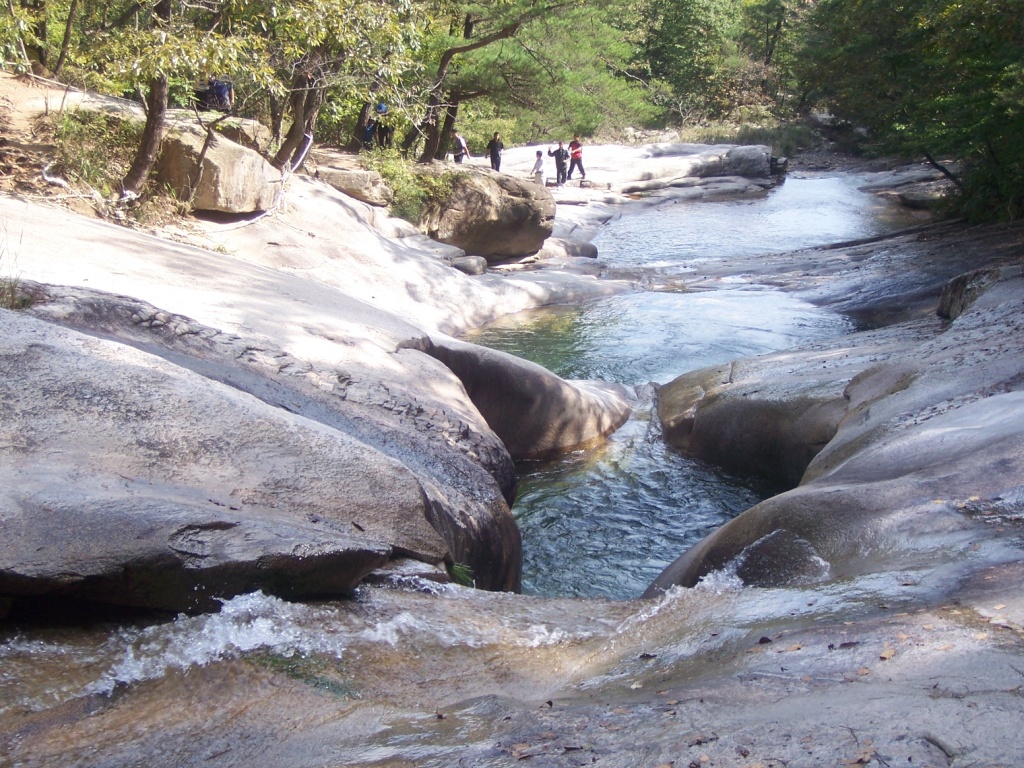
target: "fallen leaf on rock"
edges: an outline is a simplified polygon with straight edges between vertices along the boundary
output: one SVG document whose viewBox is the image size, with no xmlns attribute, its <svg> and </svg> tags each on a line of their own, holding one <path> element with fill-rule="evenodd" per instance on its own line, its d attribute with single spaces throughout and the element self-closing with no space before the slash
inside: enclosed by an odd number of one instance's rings
<svg viewBox="0 0 1024 768">
<path fill-rule="evenodd" d="M 785 649 L 786 652 L 792 652 L 801 650 L 803 646 L 800 644 L 795 644 L 790 646 Z"/>
<path fill-rule="evenodd" d="M 888 660 L 892 658 L 896 655 L 896 651 L 890 648 L 883 651 L 880 655 L 880 660 Z"/>
<path fill-rule="evenodd" d="M 923 630 L 931 631 L 935 629 L 934 625 L 932 624 L 925 624 L 921 626 Z"/>
<path fill-rule="evenodd" d="M 867 668 L 861 668 L 857 670 L 857 674 L 860 676 L 865 676 L 870 674 L 870 670 Z"/>
<path fill-rule="evenodd" d="M 640 689 L 643 687 L 643 683 L 636 682 L 632 684 L 631 683 L 630 688 L 634 690 Z"/>
<path fill-rule="evenodd" d="M 811 682 L 812 678 L 808 675 L 804 675 L 800 678 L 802 682 L 807 683 Z"/>
<path fill-rule="evenodd" d="M 954 645 L 950 643 L 947 643 L 937 647 L 936 650 L 941 651 L 946 651 L 954 649 Z"/>
<path fill-rule="evenodd" d="M 626 714 L 630 714 L 631 710 L 627 708 L 617 708 L 612 710 L 612 714 L 618 714 L 622 715 Z"/>
<path fill-rule="evenodd" d="M 986 640 L 990 635 L 986 632 L 979 632 L 974 635 L 974 639 L 979 640 Z"/>
<path fill-rule="evenodd" d="M 993 605 L 993 610 L 1001 611 L 1002 610 L 1006 608 L 1006 604 L 999 604 L 994 606 Z"/>
</svg>

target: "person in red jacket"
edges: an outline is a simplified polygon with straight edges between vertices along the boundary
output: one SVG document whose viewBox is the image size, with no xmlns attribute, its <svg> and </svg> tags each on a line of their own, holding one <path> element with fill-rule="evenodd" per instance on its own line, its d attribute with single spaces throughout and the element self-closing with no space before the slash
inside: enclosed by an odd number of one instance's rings
<svg viewBox="0 0 1024 768">
<path fill-rule="evenodd" d="M 568 148 L 570 156 L 570 165 L 568 170 L 567 179 L 571 180 L 574 169 L 578 168 L 582 179 L 586 178 L 585 171 L 582 162 L 582 145 L 579 139 L 579 135 L 575 135 Z"/>
</svg>

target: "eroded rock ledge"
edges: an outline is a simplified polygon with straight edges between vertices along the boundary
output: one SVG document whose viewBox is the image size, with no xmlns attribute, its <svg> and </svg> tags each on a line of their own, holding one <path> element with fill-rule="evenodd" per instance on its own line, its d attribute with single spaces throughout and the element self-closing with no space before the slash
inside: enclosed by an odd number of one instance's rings
<svg viewBox="0 0 1024 768">
<path fill-rule="evenodd" d="M 800 349 L 736 361 L 731 365 L 688 373 L 659 390 L 659 411 L 667 440 L 687 452 L 745 474 L 759 474 L 790 490 L 756 505 L 682 555 L 648 588 L 648 597 L 675 585 L 692 585 L 713 570 L 733 565 L 747 584 L 781 584 L 815 577 L 852 575 L 881 566 L 886 554 L 906 558 L 936 533 L 980 539 L 992 536 L 992 527 L 979 524 L 970 510 L 983 507 L 1001 516 L 1019 517 L 1024 491 L 1024 303 L 1024 237 L 1019 226 L 974 233 L 998 241 L 978 270 L 953 278 L 940 291 L 935 279 L 958 260 L 909 261 L 887 302 L 894 303 L 908 286 L 915 307 L 931 296 L 933 314 Z M 835 296 L 836 303 L 852 302 L 849 296 Z M 880 244 L 878 253 L 890 251 L 890 244 Z"/>
</svg>

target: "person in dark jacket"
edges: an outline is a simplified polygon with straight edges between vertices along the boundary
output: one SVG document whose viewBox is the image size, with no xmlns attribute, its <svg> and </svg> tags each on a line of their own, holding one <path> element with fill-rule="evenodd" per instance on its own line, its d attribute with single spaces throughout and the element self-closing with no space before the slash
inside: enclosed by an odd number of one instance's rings
<svg viewBox="0 0 1024 768">
<path fill-rule="evenodd" d="M 500 172 L 501 156 L 504 146 L 499 133 L 495 132 L 492 138 L 486 148 L 489 156 L 492 169 Z"/>
<path fill-rule="evenodd" d="M 559 141 L 557 150 L 552 151 L 549 147 L 548 155 L 555 158 L 556 172 L 556 180 L 557 186 L 563 186 L 566 180 L 567 166 L 569 159 L 569 152 L 563 147 L 563 142 Z"/>
</svg>

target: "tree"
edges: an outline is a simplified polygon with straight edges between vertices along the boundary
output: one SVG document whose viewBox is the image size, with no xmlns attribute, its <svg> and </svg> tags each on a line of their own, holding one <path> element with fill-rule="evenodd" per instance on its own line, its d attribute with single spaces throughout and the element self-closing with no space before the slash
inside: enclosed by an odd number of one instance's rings
<svg viewBox="0 0 1024 768">
<path fill-rule="evenodd" d="M 460 103 L 471 93 L 466 91 L 452 91 L 449 81 L 460 58 L 490 46 L 514 39 L 526 25 L 539 19 L 547 18 L 572 5 L 572 0 L 492 0 L 485 4 L 457 4 L 449 10 L 447 30 L 434 34 L 433 49 L 437 51 L 437 63 L 428 89 L 424 116 L 419 124 L 418 131 L 424 137 L 424 147 L 420 157 L 420 161 L 428 161 L 443 153 L 443 145 L 448 136 Z M 417 132 L 410 132 L 402 146 L 407 152 L 418 138 Z"/>
<path fill-rule="evenodd" d="M 802 78 L 810 91 L 839 118 L 866 128 L 875 151 L 927 158 L 948 173 L 963 190 L 964 211 L 973 218 L 1014 218 L 1024 214 L 1024 147 L 1018 138 L 1024 133 L 1024 14 L 1020 13 L 1019 0 L 975 0 L 966 3 L 947 0 L 905 0 L 897 5 L 877 0 L 822 0 L 811 14 L 801 61 Z M 961 170 L 956 174 L 938 161 L 945 156 L 960 160 Z"/>
<path fill-rule="evenodd" d="M 730 86 L 726 73 L 725 61 L 730 38 L 729 34 L 737 16 L 736 0 L 649 0 L 643 5 L 642 56 L 652 78 L 668 85 L 672 92 L 676 110 L 680 115 L 717 116 L 727 111 L 730 104 L 727 96 Z"/>
</svg>

